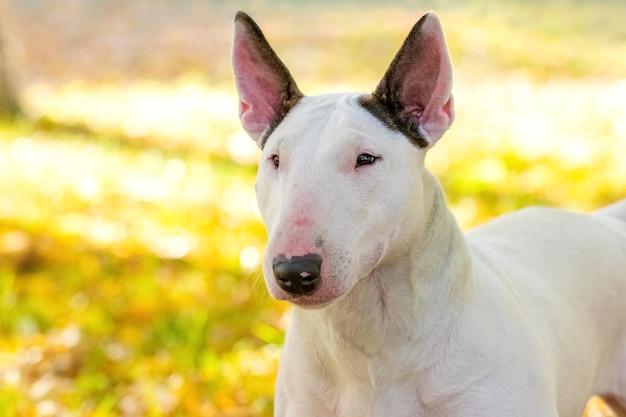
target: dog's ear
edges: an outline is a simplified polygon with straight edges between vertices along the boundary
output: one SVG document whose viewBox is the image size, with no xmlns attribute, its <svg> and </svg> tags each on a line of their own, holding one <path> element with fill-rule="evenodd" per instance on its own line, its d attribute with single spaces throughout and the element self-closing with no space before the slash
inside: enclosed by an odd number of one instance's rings
<svg viewBox="0 0 626 417">
<path fill-rule="evenodd" d="M 452 69 L 442 28 L 437 16 L 431 12 L 423 16 L 412 29 L 375 91 L 373 95 L 379 99 L 403 130 L 407 133 L 422 147 L 432 147 L 453 122 L 454 116 L 453 101 L 451 93 L 452 81 Z"/>
<path fill-rule="evenodd" d="M 268 43 L 257 24 L 246 14 L 238 11 L 235 18 L 234 38 L 232 53 L 232 62 L 236 86 L 239 94 L 239 109 L 242 126 L 261 148 L 269 134 L 284 117 L 287 113 L 303 96 L 289 72 Z"/>
</svg>

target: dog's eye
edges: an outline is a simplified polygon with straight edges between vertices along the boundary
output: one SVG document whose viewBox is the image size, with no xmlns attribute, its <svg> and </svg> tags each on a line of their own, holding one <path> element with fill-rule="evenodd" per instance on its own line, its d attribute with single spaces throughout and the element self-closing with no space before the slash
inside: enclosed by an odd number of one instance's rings
<svg viewBox="0 0 626 417">
<path fill-rule="evenodd" d="M 280 160 L 278 155 L 277 154 L 273 154 L 271 158 L 273 163 L 276 169 L 277 168 L 279 167 Z"/>
<path fill-rule="evenodd" d="M 356 167 L 373 164 L 378 158 L 379 157 L 373 156 L 374 155 L 363 153 L 365 154 L 360 154 L 357 158 L 356 163 Z"/>
</svg>

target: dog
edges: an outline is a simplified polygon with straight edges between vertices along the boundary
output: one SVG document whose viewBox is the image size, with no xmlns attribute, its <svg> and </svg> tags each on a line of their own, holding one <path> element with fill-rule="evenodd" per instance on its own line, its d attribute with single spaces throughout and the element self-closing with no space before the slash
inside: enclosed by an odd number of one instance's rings
<svg viewBox="0 0 626 417">
<path fill-rule="evenodd" d="M 258 205 L 269 236 L 262 269 L 270 295 L 295 306 L 287 331 L 276 383 L 275 416 L 282 417 L 433 417 L 503 416 L 528 417 L 580 417 L 591 394 L 602 395 L 622 417 L 626 406 L 626 199 L 593 214 L 578 214 L 551 208 L 528 208 L 498 218 L 463 235 L 447 206 L 441 186 L 425 167 L 425 156 L 453 122 L 452 69 L 440 21 L 434 13 L 425 14 L 414 26 L 374 92 L 305 97 L 254 21 L 241 11 L 236 15 L 232 56 L 242 126 L 262 150 L 256 185 Z"/>
</svg>

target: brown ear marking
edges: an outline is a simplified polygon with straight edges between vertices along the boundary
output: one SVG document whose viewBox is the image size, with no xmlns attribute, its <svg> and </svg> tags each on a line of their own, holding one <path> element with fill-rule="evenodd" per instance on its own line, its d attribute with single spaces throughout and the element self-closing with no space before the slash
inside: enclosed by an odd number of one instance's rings
<svg viewBox="0 0 626 417">
<path fill-rule="evenodd" d="M 401 86 L 398 83 L 397 75 L 404 63 L 402 62 L 407 54 L 407 50 L 411 49 L 411 44 L 419 37 L 422 27 L 429 15 L 425 13 L 413 27 L 395 56 L 382 79 L 373 94 L 380 98 L 383 102 L 397 105 L 400 101 L 396 94 L 401 90 Z"/>
<path fill-rule="evenodd" d="M 291 109 L 297 105 L 300 100 L 304 95 L 300 91 L 295 81 L 287 68 L 274 51 L 265 37 L 260 28 L 252 18 L 244 12 L 238 11 L 235 17 L 235 25 L 241 25 L 246 38 L 249 43 L 248 50 L 248 56 L 252 64 L 261 68 L 265 67 L 265 74 L 271 74 L 271 82 L 278 86 L 277 94 L 274 107 L 275 113 L 273 118 L 267 122 L 267 126 L 256 140 L 258 144 L 262 149 L 265 144 L 267 139 L 284 118 Z M 267 82 L 258 75 L 253 78 L 260 88 L 265 88 Z"/>
<path fill-rule="evenodd" d="M 372 115 L 381 121 L 390 130 L 404 134 L 413 144 L 420 148 L 428 148 L 429 144 L 428 140 L 421 133 L 418 128 L 418 124 L 405 120 L 400 116 L 400 112 L 394 112 L 375 94 L 359 96 L 358 103 Z"/>
</svg>

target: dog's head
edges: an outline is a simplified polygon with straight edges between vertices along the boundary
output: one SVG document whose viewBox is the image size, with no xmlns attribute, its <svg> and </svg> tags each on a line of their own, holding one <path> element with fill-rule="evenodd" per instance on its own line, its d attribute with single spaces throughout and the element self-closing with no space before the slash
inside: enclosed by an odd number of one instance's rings
<svg viewBox="0 0 626 417">
<path fill-rule="evenodd" d="M 343 94 L 308 97 L 301 93 L 289 72 L 274 52 L 253 20 L 241 11 L 236 17 L 233 51 L 233 67 L 240 100 L 240 116 L 243 127 L 263 150 L 256 187 L 259 207 L 267 228 L 269 239 L 263 270 L 269 291 L 275 298 L 287 300 L 304 307 L 321 307 L 349 292 L 352 287 L 375 268 L 396 258 L 406 251 L 412 237 L 423 229 L 425 217 L 422 195 L 424 154 L 448 129 L 454 118 L 451 92 L 452 70 L 439 20 L 432 12 L 422 17 L 413 28 L 373 94 Z"/>
</svg>

